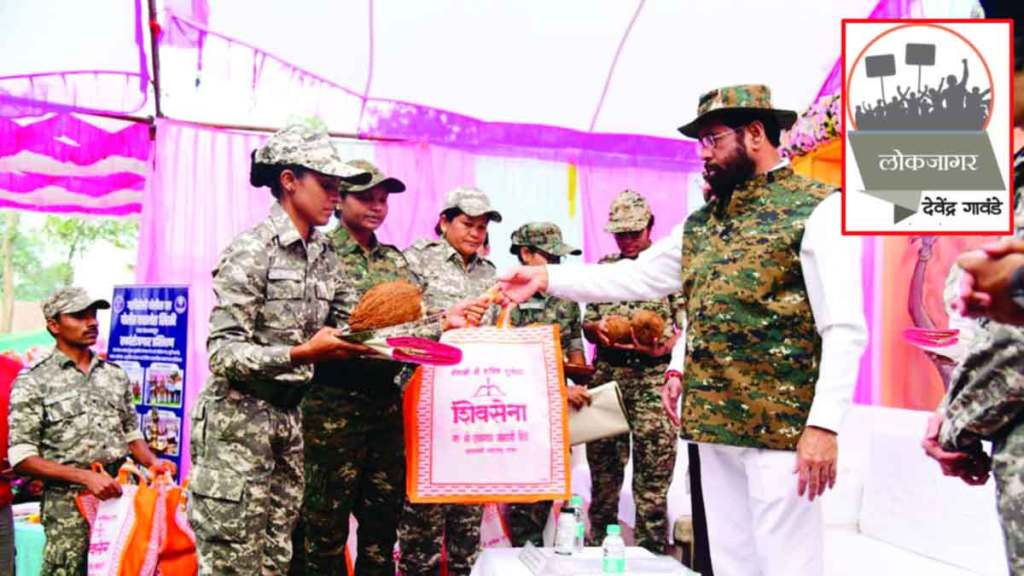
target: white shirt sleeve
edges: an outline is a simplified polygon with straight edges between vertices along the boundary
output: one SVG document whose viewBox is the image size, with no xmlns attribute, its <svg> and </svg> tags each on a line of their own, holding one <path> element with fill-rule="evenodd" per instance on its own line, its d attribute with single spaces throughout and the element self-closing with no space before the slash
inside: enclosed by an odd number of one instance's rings
<svg viewBox="0 0 1024 576">
<path fill-rule="evenodd" d="M 860 358 L 867 344 L 867 331 L 863 308 L 861 254 L 862 240 L 856 236 L 843 236 L 841 232 L 841 193 L 834 193 L 820 203 L 807 219 L 801 245 L 800 260 L 817 331 L 822 339 L 822 350 L 815 394 L 806 424 L 837 432 L 854 393 L 857 381 Z"/>
<path fill-rule="evenodd" d="M 670 235 L 656 242 L 635 260 L 624 260 L 611 264 L 568 264 L 548 266 L 548 294 L 582 303 L 642 300 L 656 299 L 677 292 L 682 288 L 681 269 L 683 224 L 679 224 L 671 231 Z"/>
</svg>

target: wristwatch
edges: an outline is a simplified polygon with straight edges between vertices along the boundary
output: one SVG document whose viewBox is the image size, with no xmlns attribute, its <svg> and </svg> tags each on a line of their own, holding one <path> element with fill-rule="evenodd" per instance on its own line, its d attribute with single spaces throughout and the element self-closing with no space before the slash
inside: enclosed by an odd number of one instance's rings
<svg viewBox="0 0 1024 576">
<path fill-rule="evenodd" d="M 1012 274 L 1009 286 L 1010 290 L 1010 295 L 1015 304 L 1024 310 L 1024 265 L 1016 269 Z"/>
</svg>

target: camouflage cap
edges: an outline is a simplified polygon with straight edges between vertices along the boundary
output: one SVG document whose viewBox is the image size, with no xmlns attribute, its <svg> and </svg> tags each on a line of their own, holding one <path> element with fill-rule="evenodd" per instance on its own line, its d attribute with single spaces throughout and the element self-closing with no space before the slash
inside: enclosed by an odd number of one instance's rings
<svg viewBox="0 0 1024 576">
<path fill-rule="evenodd" d="M 696 139 L 701 128 L 709 120 L 723 117 L 736 112 L 756 113 L 774 117 L 781 129 L 786 130 L 794 124 L 797 118 L 797 113 L 789 110 L 776 109 L 772 106 L 770 89 L 766 85 L 752 84 L 723 87 L 713 90 L 702 95 L 699 100 L 697 118 L 678 129 L 682 134 Z"/>
<path fill-rule="evenodd" d="M 501 214 L 496 210 L 492 209 L 488 196 L 482 191 L 476 188 L 470 187 L 457 187 L 448 194 L 443 210 L 447 210 L 453 208 L 457 208 L 469 216 L 476 217 L 486 214 L 492 220 L 496 222 L 502 222 Z"/>
<path fill-rule="evenodd" d="M 370 181 L 370 173 L 344 163 L 338 155 L 326 130 L 304 124 L 292 124 L 272 135 L 253 155 L 253 162 L 272 165 L 298 165 L 323 174 L 340 178 L 349 183 L 360 184 Z"/>
<path fill-rule="evenodd" d="M 614 233 L 635 232 L 645 229 L 650 223 L 652 216 L 652 212 L 646 199 L 638 193 L 628 189 L 618 194 L 610 205 L 608 222 L 605 227 L 606 232 Z"/>
<path fill-rule="evenodd" d="M 530 247 L 555 256 L 580 255 L 582 251 L 563 242 L 560 228 L 556 224 L 548 222 L 535 222 L 522 225 L 512 233 L 511 240 L 512 244 L 510 250 L 511 254 L 518 254 L 519 247 Z"/>
<path fill-rule="evenodd" d="M 404 192 L 406 188 L 405 184 L 397 178 L 388 176 L 370 162 L 362 159 L 358 159 L 347 162 L 348 165 L 355 169 L 368 173 L 370 176 L 370 180 L 364 184 L 347 184 L 343 186 L 343 192 L 362 192 L 380 186 L 386 191 L 391 194 Z"/>
<path fill-rule="evenodd" d="M 42 311 L 46 319 L 54 318 L 63 313 L 74 314 L 91 308 L 102 309 L 109 309 L 111 304 L 106 300 L 92 297 L 82 288 L 74 286 L 69 286 L 59 289 L 42 303 Z"/>
</svg>

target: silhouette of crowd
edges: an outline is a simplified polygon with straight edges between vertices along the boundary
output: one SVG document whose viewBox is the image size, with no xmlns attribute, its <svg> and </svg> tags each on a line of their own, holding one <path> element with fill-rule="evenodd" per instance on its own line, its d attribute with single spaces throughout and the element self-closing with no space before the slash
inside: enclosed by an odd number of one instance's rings
<svg viewBox="0 0 1024 576">
<path fill-rule="evenodd" d="M 855 107 L 856 126 L 858 130 L 982 130 L 988 115 L 990 88 L 982 91 L 976 85 L 969 90 L 967 85 L 969 74 L 967 60 L 963 59 L 962 77 L 958 80 L 953 73 L 942 79 L 937 87 L 925 85 L 919 92 L 897 86 L 897 94 L 887 102 L 880 98 L 873 103 L 865 101 Z"/>
</svg>

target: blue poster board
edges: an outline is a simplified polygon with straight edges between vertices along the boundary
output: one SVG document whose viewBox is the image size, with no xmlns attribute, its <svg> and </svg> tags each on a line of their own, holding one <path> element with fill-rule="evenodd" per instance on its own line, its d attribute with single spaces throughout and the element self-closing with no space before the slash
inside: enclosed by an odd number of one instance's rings
<svg viewBox="0 0 1024 576">
<path fill-rule="evenodd" d="M 114 289 L 108 350 L 108 360 L 121 366 L 128 374 L 142 433 L 153 452 L 159 457 L 170 460 L 181 470 L 182 432 L 184 425 L 185 378 L 186 370 L 188 316 L 189 303 L 187 286 L 119 286 Z"/>
</svg>

